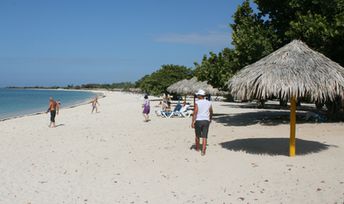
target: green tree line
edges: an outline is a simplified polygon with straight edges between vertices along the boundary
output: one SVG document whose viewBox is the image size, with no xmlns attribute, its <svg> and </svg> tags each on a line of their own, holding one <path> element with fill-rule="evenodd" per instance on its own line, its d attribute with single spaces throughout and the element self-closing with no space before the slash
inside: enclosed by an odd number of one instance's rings
<svg viewBox="0 0 344 204">
<path fill-rule="evenodd" d="M 174 65 L 162 65 L 160 69 L 156 71 L 149 75 L 146 75 L 136 82 L 137 87 L 141 89 L 143 91 L 152 95 L 160 95 L 160 94 L 165 92 L 168 86 L 169 86 L 174 83 L 183 79 L 188 79 L 192 77 L 193 75 L 193 70 L 184 66 Z"/>
<path fill-rule="evenodd" d="M 115 89 L 121 89 L 128 90 L 131 88 L 135 88 L 136 86 L 136 84 L 131 82 L 119 82 L 121 83 L 103 84 L 91 84 L 73 85 L 68 85 L 67 87 L 63 87 L 63 88 L 72 89 L 106 89 L 110 90 Z"/>
</svg>

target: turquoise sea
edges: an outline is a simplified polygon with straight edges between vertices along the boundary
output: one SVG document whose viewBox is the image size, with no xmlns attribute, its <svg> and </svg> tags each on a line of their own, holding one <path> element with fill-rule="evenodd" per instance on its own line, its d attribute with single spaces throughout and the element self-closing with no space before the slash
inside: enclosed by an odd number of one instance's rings
<svg viewBox="0 0 344 204">
<path fill-rule="evenodd" d="M 0 88 L 0 120 L 25 115 L 38 113 L 46 111 L 48 108 L 49 98 L 50 96 L 57 100 L 59 99 L 61 102 L 61 108 L 70 107 L 87 101 L 96 96 L 96 94 L 92 92 L 80 91 L 51 90 L 43 90 L 21 89 L 16 89 Z"/>
</svg>

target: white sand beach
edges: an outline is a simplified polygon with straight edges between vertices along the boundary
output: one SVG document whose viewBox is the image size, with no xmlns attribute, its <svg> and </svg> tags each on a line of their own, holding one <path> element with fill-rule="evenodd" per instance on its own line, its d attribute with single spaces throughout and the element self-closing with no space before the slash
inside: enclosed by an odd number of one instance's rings
<svg viewBox="0 0 344 204">
<path fill-rule="evenodd" d="M 115 92 L 103 92 L 107 96 L 99 100 L 101 113 L 91 114 L 90 104 L 68 109 L 62 109 L 57 118 L 57 128 L 49 128 L 49 114 L 28 116 L 0 122 L 0 204 L 7 204 L 76 204 L 87 203 L 91 204 L 130 203 L 344 203 L 344 123 L 297 123 L 297 157 L 288 157 L 289 124 L 282 115 L 288 115 L 288 111 L 245 108 L 239 105 L 220 102 L 213 102 L 215 116 L 210 128 L 207 153 L 205 157 L 191 148 L 194 142 L 194 131 L 190 126 L 191 118 L 161 118 L 154 114 L 158 101 L 152 101 L 151 121 L 147 123 L 143 122 L 141 105 L 143 101 L 142 96 Z"/>
</svg>

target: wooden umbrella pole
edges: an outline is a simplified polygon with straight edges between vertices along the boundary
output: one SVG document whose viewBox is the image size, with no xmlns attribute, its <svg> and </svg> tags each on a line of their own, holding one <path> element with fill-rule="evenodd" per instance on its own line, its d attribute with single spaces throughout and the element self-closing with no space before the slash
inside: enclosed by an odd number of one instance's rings
<svg viewBox="0 0 344 204">
<path fill-rule="evenodd" d="M 294 97 L 292 97 L 290 103 L 291 104 L 290 107 L 290 139 L 289 152 L 289 156 L 291 157 L 295 156 L 296 151 L 295 150 L 295 136 L 296 118 L 296 98 Z"/>
</svg>

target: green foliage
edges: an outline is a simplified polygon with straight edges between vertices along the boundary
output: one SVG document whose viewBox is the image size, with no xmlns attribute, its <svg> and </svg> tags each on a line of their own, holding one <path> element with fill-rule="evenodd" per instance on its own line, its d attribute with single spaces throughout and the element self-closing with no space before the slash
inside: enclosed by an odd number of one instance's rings
<svg viewBox="0 0 344 204">
<path fill-rule="evenodd" d="M 234 19 L 234 24 L 230 24 L 233 30 L 232 39 L 232 43 L 235 48 L 235 57 L 237 61 L 236 67 L 240 67 L 239 69 L 258 60 L 267 55 L 273 51 L 273 44 L 276 40 L 276 36 L 271 28 L 260 19 L 258 15 L 254 13 L 250 5 L 248 0 L 247 0 L 240 6 L 239 6 L 233 17 Z"/>
<path fill-rule="evenodd" d="M 193 76 L 193 72 L 191 69 L 184 66 L 174 65 L 162 65 L 162 67 L 158 70 L 149 75 L 147 75 L 142 78 L 136 82 L 136 86 L 140 88 L 147 93 L 151 94 L 152 95 L 159 95 L 162 93 L 166 92 L 167 87 L 174 83 L 183 79 L 190 78 Z"/>
<path fill-rule="evenodd" d="M 286 0 L 282 1 L 260 0 L 253 0 L 257 4 L 258 12 L 254 13 L 249 0 L 245 0 L 237 9 L 233 17 L 234 23 L 230 25 L 232 29 L 232 39 L 233 49 L 226 48 L 221 52 L 217 54 L 210 52 L 208 56 L 203 57 L 201 64 L 195 63 L 195 75 L 200 80 L 206 80 L 214 87 L 226 90 L 226 83 L 233 74 L 247 65 L 255 62 L 277 49 L 295 39 L 300 39 L 314 49 L 326 55 L 343 66 L 344 64 L 344 0 L 333 0 L 329 1 L 317 0 Z"/>
<path fill-rule="evenodd" d="M 313 47 L 317 47 L 319 51 L 320 50 L 324 50 L 325 48 L 326 43 L 333 35 L 331 27 L 329 30 L 329 25 L 325 17 L 318 14 L 313 14 L 309 12 L 305 15 L 297 14 L 297 18 L 295 21 L 291 21 L 290 23 L 290 27 L 289 31 L 286 32 L 286 36 L 290 37 L 291 38 L 300 38 L 305 41 L 309 41 L 307 43 Z"/>
<path fill-rule="evenodd" d="M 209 57 L 204 56 L 201 64 L 195 63 L 195 68 L 194 75 L 201 81 L 206 81 L 214 87 L 222 90 L 226 90 L 227 86 L 226 84 L 231 76 L 234 74 L 234 62 L 235 64 L 234 55 L 234 50 L 226 48 L 217 55 L 211 52 L 209 53 Z"/>
<path fill-rule="evenodd" d="M 130 82 L 119 82 L 121 83 L 103 84 L 84 84 L 75 86 L 73 85 L 69 85 L 66 87 L 64 88 L 71 89 L 106 89 L 110 90 L 115 89 L 119 89 L 128 90 L 130 88 L 134 88 L 135 86 L 135 84 Z"/>
<path fill-rule="evenodd" d="M 275 32 L 279 41 L 275 41 L 274 49 L 278 48 L 294 39 L 300 39 L 314 49 L 324 54 L 333 60 L 339 63 L 343 66 L 344 62 L 344 0 L 338 0 L 325 1 L 321 0 L 288 0 L 282 1 L 260 0 L 253 0 L 258 6 L 259 11 L 258 15 L 260 19 L 264 19 L 266 25 Z"/>
<path fill-rule="evenodd" d="M 43 86 L 23 87 L 8 87 L 11 88 L 23 88 L 28 89 L 26 88 L 41 89 L 61 89 L 59 88 L 68 89 L 106 89 L 110 90 L 117 89 L 129 90 L 131 88 L 135 88 L 135 84 L 131 82 L 119 82 L 121 83 L 103 84 L 88 84 L 76 85 L 70 84 L 64 87 L 62 86 L 51 86 L 47 87 Z"/>
<path fill-rule="evenodd" d="M 254 62 L 269 54 L 274 50 L 273 45 L 277 39 L 272 29 L 260 19 L 258 15 L 253 12 L 248 0 L 247 0 L 240 6 L 239 6 L 233 17 L 234 19 L 234 23 L 230 25 L 233 29 L 232 38 L 232 44 L 234 45 L 234 49 L 226 48 L 217 54 L 209 53 L 210 57 L 204 56 L 201 64 L 195 63 L 195 76 L 201 81 L 207 80 L 212 86 L 221 90 L 227 90 L 227 86 L 226 84 L 230 78 L 232 76 L 239 70 L 245 66 Z"/>
</svg>

